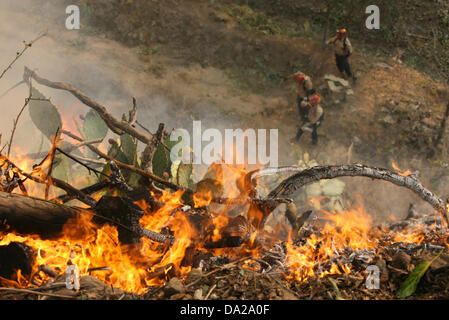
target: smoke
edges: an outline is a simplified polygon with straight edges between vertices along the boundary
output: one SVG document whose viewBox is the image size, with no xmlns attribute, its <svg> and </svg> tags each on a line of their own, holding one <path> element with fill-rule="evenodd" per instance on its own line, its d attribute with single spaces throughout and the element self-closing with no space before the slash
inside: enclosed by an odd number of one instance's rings
<svg viewBox="0 0 449 320">
<path fill-rule="evenodd" d="M 132 107 L 132 97 L 136 97 L 139 104 L 139 121 L 151 129 L 155 128 L 158 122 L 164 122 L 168 120 L 167 110 L 175 106 L 170 99 L 156 93 L 151 83 L 145 80 L 145 73 L 140 67 L 141 63 L 137 54 L 133 50 L 85 31 L 88 27 L 82 24 L 82 30 L 66 30 L 65 25 L 65 7 L 61 1 L 24 1 L 2 0 L 0 4 L 0 26 L 2 31 L 0 35 L 0 69 L 4 70 L 24 46 L 23 41 L 29 42 L 46 30 L 47 35 L 35 43 L 12 67 L 0 81 L 0 94 L 22 80 L 23 71 L 25 66 L 37 71 L 42 76 L 51 80 L 71 83 L 88 96 L 107 107 L 109 111 L 119 118 Z M 7 93 L 0 101 L 2 112 L 0 119 L 0 132 L 3 136 L 3 145 L 9 137 L 13 122 L 28 95 L 28 87 L 24 84 Z M 33 84 L 36 88 L 42 92 L 57 106 L 66 122 L 70 124 L 80 114 L 85 114 L 89 109 L 68 93 Z M 20 118 L 14 142 L 14 147 L 26 148 L 26 152 L 32 152 L 40 142 L 40 133 L 34 128 L 27 109 Z"/>
<path fill-rule="evenodd" d="M 69 30 L 65 29 L 66 7 L 63 1 L 27 0 L 1 0 L 0 5 L 0 70 L 5 69 L 23 47 L 22 40 L 30 41 L 46 30 L 48 35 L 41 39 L 20 58 L 0 81 L 0 94 L 21 80 L 25 66 L 37 71 L 42 76 L 51 80 L 71 83 L 91 98 L 106 106 L 118 118 L 132 106 L 132 97 L 136 97 L 138 104 L 138 121 L 153 131 L 161 121 L 166 124 L 166 128 L 180 127 L 191 131 L 193 120 L 201 120 L 205 129 L 245 128 L 244 123 L 253 124 L 255 128 L 280 128 L 279 160 L 281 165 L 297 164 L 299 155 L 291 152 L 292 146 L 286 141 L 294 135 L 295 128 L 284 124 L 285 119 L 276 119 L 276 112 L 269 122 L 261 122 L 257 115 L 269 105 L 273 112 L 284 103 L 270 101 L 264 96 L 230 91 L 231 81 L 221 70 L 179 63 L 159 55 L 141 57 L 138 48 L 130 48 L 109 40 L 86 25 L 81 14 L 81 30 Z M 360 194 L 364 200 L 366 210 L 382 218 L 392 215 L 404 216 L 410 202 L 423 203 L 410 192 L 388 184 L 373 182 L 367 179 L 355 179 L 349 178 L 345 180 L 350 194 Z M 0 131 L 3 145 L 9 137 L 13 122 L 28 95 L 28 88 L 24 84 L 0 98 Z M 71 129 L 75 127 L 71 120 L 81 114 L 86 114 L 90 110 L 68 93 L 36 85 L 59 109 Z M 37 151 L 41 142 L 41 134 L 34 126 L 26 109 L 20 120 L 13 146 L 29 152 Z M 348 147 L 330 138 L 330 142 L 320 145 L 320 153 L 328 154 L 326 159 L 317 159 L 322 164 L 340 164 L 346 161 Z M 368 165 L 385 165 L 367 161 Z M 353 159 L 361 159 L 355 155 Z"/>
<path fill-rule="evenodd" d="M 60 81 L 72 84 L 88 96 L 107 107 L 109 111 L 119 118 L 132 107 L 132 97 L 136 97 L 138 104 L 138 120 L 153 132 L 160 122 L 166 123 L 166 128 L 181 127 L 191 130 L 193 120 L 200 120 L 205 124 L 205 128 L 239 128 L 238 115 L 231 115 L 225 118 L 219 113 L 243 103 L 236 98 L 226 98 L 226 93 L 217 87 L 222 84 L 224 76 L 220 71 L 189 66 L 164 65 L 163 57 L 151 57 L 152 61 L 143 61 L 136 48 L 125 47 L 117 42 L 109 40 L 83 23 L 83 11 L 81 11 L 81 30 L 69 30 L 65 29 L 66 7 L 61 1 L 25 0 L 19 2 L 12 0 L 3 0 L 0 4 L 0 26 L 3 30 L 0 34 L 0 67 L 5 68 L 14 59 L 16 52 L 22 49 L 24 40 L 30 41 L 43 31 L 47 31 L 48 35 L 40 40 L 19 59 L 0 81 L 0 93 L 4 92 L 22 79 L 24 65 L 36 71 L 41 76 L 54 81 Z M 0 131 L 3 135 L 3 142 L 8 137 L 12 127 L 12 123 L 28 95 L 27 85 L 22 85 L 1 98 L 2 114 L 0 121 Z M 36 85 L 60 110 L 66 122 L 74 124 L 71 119 L 90 110 L 68 93 Z M 18 147 L 25 147 L 28 152 L 39 144 L 38 136 L 26 110 L 19 122 L 14 145 Z M 159 77 L 153 71 L 157 68 L 162 69 L 163 77 Z M 209 94 L 214 89 L 213 96 Z"/>
</svg>

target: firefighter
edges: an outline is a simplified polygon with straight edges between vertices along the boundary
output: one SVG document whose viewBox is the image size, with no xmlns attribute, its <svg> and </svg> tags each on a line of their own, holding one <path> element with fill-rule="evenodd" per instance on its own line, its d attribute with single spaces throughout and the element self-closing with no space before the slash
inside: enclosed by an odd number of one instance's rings
<svg viewBox="0 0 449 320">
<path fill-rule="evenodd" d="M 337 67 L 341 74 L 344 79 L 352 78 L 353 83 L 355 83 L 357 78 L 355 76 L 351 71 L 351 67 L 349 63 L 349 57 L 353 54 L 353 49 L 350 41 L 347 36 L 347 30 L 343 28 L 338 29 L 336 35 L 323 43 L 323 47 L 326 48 L 329 44 L 333 44 L 334 48 L 336 63 Z"/>
<path fill-rule="evenodd" d="M 296 89 L 297 93 L 297 103 L 298 109 L 302 120 L 306 115 L 308 111 L 301 108 L 301 103 L 303 99 L 307 98 L 316 92 L 313 88 L 313 84 L 311 78 L 305 74 L 299 71 L 289 76 L 283 78 L 284 80 L 289 79 L 295 79 L 295 80 L 297 87 Z"/>
<path fill-rule="evenodd" d="M 309 97 L 315 93 L 315 90 L 313 89 L 313 85 L 310 77 L 303 73 L 298 73 L 294 75 L 297 83 L 297 104 L 301 119 L 303 122 L 306 117 L 308 112 L 307 108 L 302 107 L 302 102 Z"/>
<path fill-rule="evenodd" d="M 302 124 L 300 126 L 296 135 L 292 140 L 292 142 L 298 142 L 304 131 L 308 131 L 312 133 L 312 142 L 315 146 L 318 141 L 317 129 L 321 124 L 324 118 L 324 113 L 323 109 L 320 104 L 321 99 L 319 95 L 313 93 L 309 98 L 305 98 L 301 101 L 300 106 L 305 111 L 305 116 L 302 120 Z"/>
</svg>

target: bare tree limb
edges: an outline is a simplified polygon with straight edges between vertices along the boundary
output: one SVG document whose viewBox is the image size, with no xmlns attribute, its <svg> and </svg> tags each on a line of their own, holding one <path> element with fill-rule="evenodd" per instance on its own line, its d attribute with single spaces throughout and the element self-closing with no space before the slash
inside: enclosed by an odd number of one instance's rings
<svg viewBox="0 0 449 320">
<path fill-rule="evenodd" d="M 18 122 L 23 112 L 28 105 L 31 99 L 32 95 L 32 88 L 31 79 L 29 82 L 29 95 L 26 99 L 25 97 L 25 102 L 19 113 L 13 123 L 13 127 L 8 145 L 7 157 L 9 157 L 15 132 L 16 131 Z"/>
<path fill-rule="evenodd" d="M 157 149 L 162 138 L 162 136 L 164 128 L 164 124 L 160 123 L 157 131 L 156 134 L 151 142 L 147 144 L 141 156 L 142 169 L 146 171 L 146 172 L 153 173 L 153 169 L 152 162 L 154 155 Z"/>
<path fill-rule="evenodd" d="M 176 240 L 175 239 L 174 237 L 170 235 L 166 235 L 154 232 L 144 228 L 141 229 L 141 234 L 152 240 L 156 242 L 174 244 L 172 243 Z"/>
<path fill-rule="evenodd" d="M 11 69 L 13 65 L 25 52 L 26 51 L 38 40 L 46 35 L 46 33 L 43 33 L 30 42 L 28 42 L 24 41 L 24 47 L 20 53 L 19 51 L 16 55 L 16 56 L 8 66 L 3 71 L 0 75 L 0 79 L 5 75 L 7 71 Z"/>
<path fill-rule="evenodd" d="M 100 150 L 96 147 L 92 145 L 87 145 L 87 147 L 102 158 L 108 161 L 114 161 L 116 165 L 122 168 L 127 169 L 140 175 L 147 178 L 157 182 L 173 190 L 183 190 L 188 193 L 193 193 L 193 191 L 183 188 L 153 174 L 140 169 L 133 166 L 119 161 L 109 156 Z M 63 131 L 63 133 L 74 139 L 79 141 L 83 141 L 83 139 L 67 131 Z"/>
<path fill-rule="evenodd" d="M 91 207 L 95 206 L 97 202 L 92 198 L 64 181 L 52 177 L 52 184 L 57 187 L 65 191 L 69 194 L 77 198 L 77 199 Z M 0 155 L 0 159 L 2 162 L 6 162 L 14 168 L 16 169 L 19 174 L 35 182 L 46 185 L 48 183 L 47 180 L 42 180 L 42 179 L 31 174 L 25 172 L 18 167 L 6 157 Z"/>
<path fill-rule="evenodd" d="M 134 124 L 137 120 L 137 104 L 136 99 L 137 98 L 133 97 L 133 107 L 129 112 L 129 117 L 128 122 L 132 127 Z"/>
<path fill-rule="evenodd" d="M 52 185 L 52 179 L 51 174 L 52 174 L 54 158 L 56 153 L 57 146 L 59 142 L 61 133 L 59 129 L 58 127 L 57 132 L 56 132 L 53 143 L 48 155 L 49 162 L 48 166 L 48 170 L 45 177 L 46 181 L 47 181 L 46 185 L 45 194 L 45 200 L 48 200 L 50 186 Z"/>
<path fill-rule="evenodd" d="M 87 162 L 100 165 L 105 165 L 106 163 L 100 160 L 92 159 L 72 154 L 70 153 L 77 149 L 81 147 L 86 146 L 90 144 L 95 144 L 99 143 L 103 141 L 103 139 L 92 139 L 94 140 L 84 141 L 79 143 L 68 148 L 64 149 L 58 148 L 61 150 L 66 153 L 70 154 L 72 157 L 77 159 L 81 161 Z M 49 154 L 45 152 L 39 152 L 37 153 L 31 153 L 26 155 L 25 157 L 33 159 L 37 159 L 46 157 Z"/>
<path fill-rule="evenodd" d="M 95 144 L 100 143 L 104 140 L 100 138 L 101 139 L 94 139 L 81 142 L 64 151 L 69 153 L 79 148 L 90 144 Z"/>
<path fill-rule="evenodd" d="M 107 108 L 95 101 L 89 98 L 76 88 L 70 84 L 59 82 L 54 82 L 36 75 L 38 74 L 25 66 L 24 75 L 24 79 L 32 78 L 40 84 L 56 89 L 68 91 L 74 96 L 86 105 L 96 111 L 110 129 L 115 133 L 119 135 L 126 133 L 136 138 L 143 143 L 148 144 L 152 141 L 152 138 L 143 132 L 138 130 L 131 125 L 128 121 L 120 120 L 111 114 L 107 109 Z"/>
<path fill-rule="evenodd" d="M 441 213 L 449 224 L 448 214 L 445 206 L 445 202 L 429 190 L 424 187 L 413 174 L 406 176 L 393 172 L 387 169 L 371 167 L 360 164 L 354 164 L 352 165 L 318 166 L 307 169 L 292 176 L 286 179 L 273 190 L 269 193 L 268 198 L 282 197 L 290 195 L 305 185 L 325 179 L 330 179 L 347 176 L 361 176 L 388 181 L 398 186 L 405 187 L 411 190 L 421 197 L 425 201 L 429 203 L 432 207 Z"/>
<path fill-rule="evenodd" d="M 82 189 L 80 191 L 87 195 L 89 195 L 99 191 L 109 186 L 111 182 L 107 179 L 95 184 Z M 73 199 L 74 197 L 75 196 L 69 194 L 65 194 L 57 197 L 58 198 L 52 199 L 49 201 L 56 202 L 60 202 L 65 203 Z"/>
<path fill-rule="evenodd" d="M 85 164 L 84 163 L 82 164 L 77 161 L 93 164 L 103 166 L 107 164 L 104 161 L 88 158 L 76 155 L 69 153 L 67 153 L 67 156 L 71 158 L 75 161 L 79 163 L 80 165 L 85 166 Z"/>
<path fill-rule="evenodd" d="M 169 235 L 164 235 L 141 227 L 140 224 L 135 227 L 124 225 L 117 221 L 96 213 L 95 208 L 91 209 L 83 209 L 67 206 L 53 202 L 17 194 L 11 194 L 0 191 L 0 221 L 5 221 L 8 226 L 22 234 L 35 233 L 47 237 L 52 237 L 59 234 L 63 227 L 69 220 L 77 217 L 82 214 L 86 213 L 91 214 L 97 218 L 125 229 L 140 236 L 144 236 L 156 242 L 168 243 L 172 244 L 176 238 Z"/>
<path fill-rule="evenodd" d="M 154 134 L 144 126 L 136 120 L 135 123 L 139 126 L 145 131 L 151 135 L 153 137 L 156 135 Z M 168 151 L 170 151 L 170 148 L 162 141 L 159 142 L 164 146 L 164 148 Z"/>
<path fill-rule="evenodd" d="M 102 172 L 88 166 L 77 159 L 77 157 L 75 157 L 70 154 L 59 148 L 56 148 L 57 152 L 58 151 L 67 157 L 71 159 L 82 166 L 86 168 L 89 172 L 90 173 L 91 171 L 98 175 L 104 175 L 104 176 L 106 175 Z"/>
</svg>

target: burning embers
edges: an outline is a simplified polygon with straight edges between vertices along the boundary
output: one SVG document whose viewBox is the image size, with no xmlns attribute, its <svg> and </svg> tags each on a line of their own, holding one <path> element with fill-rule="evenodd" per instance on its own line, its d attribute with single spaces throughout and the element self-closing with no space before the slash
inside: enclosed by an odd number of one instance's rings
<svg viewBox="0 0 449 320">
<path fill-rule="evenodd" d="M 248 222 L 244 214 L 231 215 L 235 205 L 224 205 L 224 210 L 216 214 L 204 207 L 196 209 L 186 207 L 182 199 L 183 193 L 179 192 L 164 192 L 159 196 L 155 196 L 153 207 L 142 200 L 136 203 L 145 212 L 139 222 L 145 229 L 157 231 L 164 235 L 174 236 L 173 243 L 157 243 L 143 236 L 139 244 L 129 245 L 120 244 L 118 227 L 107 224 L 100 226 L 92 221 L 92 215 L 85 211 L 74 221 L 68 221 L 57 239 L 43 239 L 34 235 L 23 236 L 12 232 L 2 233 L 0 239 L 1 273 L 3 285 L 19 287 L 31 287 L 47 285 L 64 277 L 64 272 L 72 265 L 78 268 L 82 276 L 91 275 L 113 287 L 140 294 L 147 292 L 149 287 L 160 286 L 173 277 L 185 278 L 193 268 L 201 267 L 212 269 L 215 262 L 220 267 L 220 258 L 228 262 L 238 259 L 244 269 L 270 274 L 283 274 L 286 279 L 302 282 L 312 278 L 318 278 L 334 274 L 350 274 L 352 269 L 367 266 L 383 251 L 399 246 L 412 250 L 427 242 L 442 243 L 445 237 L 437 237 L 442 232 L 434 220 L 429 226 L 424 220 L 410 219 L 389 227 L 372 227 L 370 217 L 362 208 L 354 209 L 339 213 L 326 213 L 307 220 L 299 230 L 296 238 L 276 239 L 277 235 L 256 228 Z M 435 244 L 435 248 L 443 248 Z"/>
<path fill-rule="evenodd" d="M 243 167 L 214 163 L 198 182 L 193 181 L 193 168 L 191 164 L 169 162 L 170 146 L 162 123 L 153 135 L 136 121 L 137 103 L 121 120 L 115 117 L 103 106 L 87 97 L 71 85 L 42 78 L 26 67 L 24 77 L 27 83 L 32 79 L 39 84 L 68 91 L 92 109 L 80 119 L 84 122 L 69 131 L 57 116 L 51 123 L 57 128 L 38 127 L 47 133 L 51 145 L 49 153 L 39 157 L 42 161 L 36 165 L 25 156 L 11 158 L 0 154 L 0 280 L 3 286 L 44 290 L 61 284 L 73 288 L 100 280 L 109 286 L 137 294 L 156 292 L 149 288 L 165 286 L 163 292 L 167 296 L 200 290 L 196 286 L 204 279 L 211 280 L 215 273 L 225 273 L 248 284 L 245 271 L 270 279 L 289 281 L 289 287 L 331 275 L 359 274 L 375 263 L 380 265 L 379 257 L 397 247 L 402 251 L 439 249 L 446 246 L 446 228 L 441 225 L 448 223 L 446 203 L 419 183 L 416 173 L 389 170 L 361 165 L 268 168 L 246 171 Z M 388 181 L 398 186 L 411 189 L 438 212 L 433 221 L 420 219 L 413 214 L 405 221 L 386 227 L 374 227 L 362 208 L 338 212 L 294 212 L 292 196 L 298 189 L 322 179 L 331 179 L 344 176 L 361 176 Z M 73 166 L 62 172 L 79 178 L 86 170 L 98 176 L 80 190 L 78 181 L 57 176 L 55 169 L 69 159 Z M 260 195 L 261 176 L 292 173 L 265 196 Z M 267 226 L 273 213 L 280 205 L 288 205 L 286 215 L 291 226 L 283 224 Z M 29 97 L 30 108 L 47 108 L 45 115 L 58 113 L 57 108 L 46 99 L 33 100 Z M 229 296 L 229 292 L 217 283 L 210 286 L 204 298 Z M 110 138 L 108 153 L 101 144 L 109 130 L 120 137 L 116 139 Z M 138 155 L 138 143 L 144 144 L 144 151 Z M 230 278 L 233 288 L 239 287 Z"/>
<path fill-rule="evenodd" d="M 446 247 L 446 237 L 440 216 L 423 219 L 412 208 L 406 220 L 381 227 L 373 226 L 370 217 L 362 207 L 339 212 L 306 212 L 301 214 L 294 210 L 292 200 L 286 197 L 295 190 L 295 179 L 306 178 L 299 185 L 319 180 L 320 170 L 328 170 L 328 176 L 352 175 L 354 170 L 359 170 L 361 175 L 384 176 L 393 181 L 408 182 L 409 175 L 359 165 L 342 167 L 315 167 L 307 170 L 318 173 L 311 175 L 305 170 L 298 168 L 265 169 L 248 172 L 243 169 L 214 163 L 194 191 L 180 189 L 175 191 L 130 187 L 121 179 L 122 173 L 112 161 L 110 167 L 112 172 L 107 185 L 117 186 L 107 196 L 93 191 L 89 196 L 96 204 L 90 208 L 79 209 L 31 198 L 28 191 L 23 195 L 0 192 L 0 207 L 8 207 L 7 202 L 17 204 L 21 211 L 0 210 L 5 231 L 0 234 L 0 273 L 2 285 L 21 288 L 43 287 L 62 282 L 76 290 L 84 276 L 92 276 L 113 287 L 137 294 L 146 294 L 150 288 L 163 286 L 171 279 L 188 279 L 197 268 L 212 273 L 215 267 L 223 271 L 223 265 L 238 265 L 245 270 L 271 276 L 279 275 L 292 283 L 302 283 L 327 276 L 366 272 L 382 254 L 398 248 L 408 253 L 421 249 L 433 251 Z M 52 186 L 54 179 L 49 180 L 46 174 L 51 163 L 47 157 L 29 173 L 24 172 L 10 160 L 2 155 L 0 167 L 7 176 L 2 185 L 22 183 L 28 179 Z M 256 177 L 281 172 L 297 172 L 285 180 L 264 199 L 258 198 Z M 271 226 L 269 233 L 265 226 L 271 212 L 283 203 L 288 204 L 287 217 L 291 225 Z M 22 188 L 13 188 L 23 193 Z"/>
</svg>

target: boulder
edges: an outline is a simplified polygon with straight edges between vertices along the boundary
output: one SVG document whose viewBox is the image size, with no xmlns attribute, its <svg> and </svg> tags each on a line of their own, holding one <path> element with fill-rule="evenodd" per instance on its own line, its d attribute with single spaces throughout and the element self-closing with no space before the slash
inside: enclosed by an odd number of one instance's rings
<svg viewBox="0 0 449 320">
<path fill-rule="evenodd" d="M 330 91 L 332 94 L 335 93 L 339 93 L 343 91 L 343 87 L 336 86 L 336 84 L 332 81 L 327 81 L 328 87 Z"/>
<path fill-rule="evenodd" d="M 350 88 L 350 85 L 348 81 L 342 78 L 334 76 L 335 75 L 328 74 L 324 76 L 324 79 L 328 81 L 333 82 L 337 85 L 343 86 L 345 88 Z"/>
<path fill-rule="evenodd" d="M 381 68 L 379 69 L 391 70 L 394 68 L 386 63 L 382 62 L 378 62 L 374 64 L 374 67 Z"/>
</svg>

